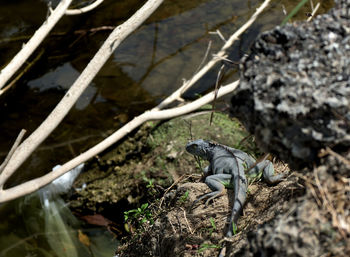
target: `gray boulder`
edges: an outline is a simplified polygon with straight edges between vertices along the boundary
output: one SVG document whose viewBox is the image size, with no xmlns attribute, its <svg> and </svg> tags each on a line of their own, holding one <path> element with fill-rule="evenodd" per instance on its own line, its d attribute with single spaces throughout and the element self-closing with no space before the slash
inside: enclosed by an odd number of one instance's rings
<svg viewBox="0 0 350 257">
<path fill-rule="evenodd" d="M 263 150 L 274 154 L 286 161 L 294 168 L 300 168 L 318 160 L 319 150 L 327 146 L 340 152 L 349 150 L 350 144 L 350 0 L 338 0 L 335 7 L 328 14 L 316 16 L 312 22 L 300 22 L 283 26 L 261 34 L 253 44 L 251 54 L 243 59 L 240 68 L 240 85 L 232 99 L 232 113 L 241 120 L 246 127 L 255 137 L 258 143 Z"/>
</svg>

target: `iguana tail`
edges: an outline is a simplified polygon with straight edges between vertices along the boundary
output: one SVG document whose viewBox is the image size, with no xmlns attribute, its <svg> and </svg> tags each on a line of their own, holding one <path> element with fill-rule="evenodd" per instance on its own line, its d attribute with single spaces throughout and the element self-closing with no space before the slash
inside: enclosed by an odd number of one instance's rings
<svg viewBox="0 0 350 257">
<path fill-rule="evenodd" d="M 243 169 L 242 170 L 240 166 L 238 166 L 239 171 L 237 176 L 233 176 L 233 180 L 235 194 L 234 199 L 234 203 L 230 220 L 229 228 L 226 234 L 227 237 L 231 237 L 235 233 L 237 228 L 236 225 L 239 217 L 243 208 L 243 204 L 245 203 L 246 198 L 247 182 Z"/>
</svg>

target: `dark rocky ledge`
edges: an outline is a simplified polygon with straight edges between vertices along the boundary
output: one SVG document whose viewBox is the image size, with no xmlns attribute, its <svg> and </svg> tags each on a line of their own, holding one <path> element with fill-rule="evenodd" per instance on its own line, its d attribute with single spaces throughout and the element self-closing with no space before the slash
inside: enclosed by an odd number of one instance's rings
<svg viewBox="0 0 350 257">
<path fill-rule="evenodd" d="M 300 171 L 296 174 L 305 188 L 305 194 L 284 203 L 289 209 L 255 230 L 248 233 L 247 240 L 248 244 L 240 249 L 236 256 L 244 257 L 265 256 L 350 256 L 350 203 L 349 199 L 350 149 L 350 0 L 337 0 L 336 7 L 327 14 L 318 16 L 310 23 L 302 22 L 290 24 L 261 34 L 255 42 L 251 54 L 242 60 L 240 77 L 241 82 L 237 92 L 232 98 L 233 114 L 239 118 L 250 132 L 255 135 L 256 141 L 265 151 L 273 153 Z"/>
<path fill-rule="evenodd" d="M 311 23 L 303 22 L 289 24 L 261 34 L 254 43 L 251 54 L 242 60 L 240 77 L 241 82 L 236 94 L 232 97 L 233 114 L 239 118 L 250 132 L 255 135 L 257 141 L 262 149 L 278 156 L 289 163 L 292 168 L 300 168 L 319 161 L 318 154 L 321 148 L 329 147 L 339 152 L 346 151 L 350 146 L 350 0 L 338 0 L 335 7 L 327 14 L 317 16 Z"/>
</svg>

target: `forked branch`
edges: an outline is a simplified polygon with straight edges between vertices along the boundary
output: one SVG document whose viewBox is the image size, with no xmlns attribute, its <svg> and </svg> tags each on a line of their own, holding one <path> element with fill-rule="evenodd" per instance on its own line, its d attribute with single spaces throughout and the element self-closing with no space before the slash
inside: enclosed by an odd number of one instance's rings
<svg viewBox="0 0 350 257">
<path fill-rule="evenodd" d="M 79 9 L 70 9 L 66 10 L 65 14 L 68 15 L 77 15 L 88 12 L 94 9 L 100 5 L 104 0 L 96 0 L 96 1 L 89 5 Z"/>
<path fill-rule="evenodd" d="M 30 155 L 51 133 L 63 119 L 89 84 L 122 41 L 145 21 L 158 7 L 164 0 L 149 0 L 131 17 L 127 21 L 115 28 L 78 78 L 55 108 L 43 122 L 16 150 L 1 174 L 0 175 L 0 185 L 4 185 L 8 177 L 10 177 L 23 163 Z M 4 192 L 0 192 L 1 196 L 4 195 Z"/>
<path fill-rule="evenodd" d="M 70 4 L 71 4 L 72 0 L 62 0 L 54 10 L 50 14 L 47 19 L 42 25 L 34 34 L 31 38 L 22 48 L 5 68 L 1 70 L 0 75 L 0 95 L 3 94 L 1 90 L 5 85 L 8 81 L 31 55 L 41 43 L 55 25 L 61 18 L 65 13 Z"/>
</svg>

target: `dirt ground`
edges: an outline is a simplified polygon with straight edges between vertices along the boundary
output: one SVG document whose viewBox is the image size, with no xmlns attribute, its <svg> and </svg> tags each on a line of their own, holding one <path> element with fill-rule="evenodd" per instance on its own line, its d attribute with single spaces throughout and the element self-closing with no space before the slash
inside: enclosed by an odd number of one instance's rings
<svg viewBox="0 0 350 257">
<path fill-rule="evenodd" d="M 232 191 L 228 190 L 226 194 L 207 206 L 200 204 L 190 211 L 190 207 L 195 199 L 210 190 L 204 183 L 180 183 L 166 194 L 161 204 L 157 204 L 154 209 L 161 209 L 161 213 L 155 223 L 146 225 L 143 231 L 135 235 L 122 246 L 119 249 L 120 256 L 218 256 L 221 248 L 226 247 L 226 256 L 350 256 L 350 220 L 349 211 L 350 179 L 338 174 L 334 179 L 322 165 L 310 173 L 292 172 L 286 180 L 274 186 L 268 186 L 263 181 L 255 182 L 249 186 L 247 200 L 243 213 L 238 222 L 238 232 L 231 238 L 224 238 L 226 220 L 230 215 L 232 204 Z M 184 197 L 188 191 L 188 197 Z"/>
<path fill-rule="evenodd" d="M 154 207 L 161 211 L 158 220 L 154 224 L 149 226 L 144 233 L 137 235 L 130 241 L 120 248 L 121 256 L 214 256 L 218 255 L 220 248 L 226 244 L 224 237 L 226 230 L 226 222 L 231 213 L 233 202 L 233 191 L 228 189 L 224 196 L 216 199 L 207 206 L 203 203 L 200 203 L 191 210 L 192 203 L 200 196 L 210 191 L 206 184 L 202 182 L 197 178 L 198 182 L 186 182 L 186 179 L 182 180 L 169 191 L 158 205 Z M 272 220 L 277 214 L 285 212 L 289 207 L 285 203 L 292 198 L 302 194 L 304 190 L 304 186 L 298 184 L 299 178 L 291 174 L 286 180 L 274 186 L 270 186 L 262 181 L 256 182 L 248 186 L 248 195 L 243 214 L 238 221 L 238 231 L 232 238 L 228 239 L 229 245 L 228 251 L 232 254 L 234 254 L 247 245 L 247 232 L 254 230 L 260 225 Z M 280 163 L 279 168 L 285 171 L 287 167 Z M 187 193 L 188 195 L 184 200 Z"/>
</svg>

